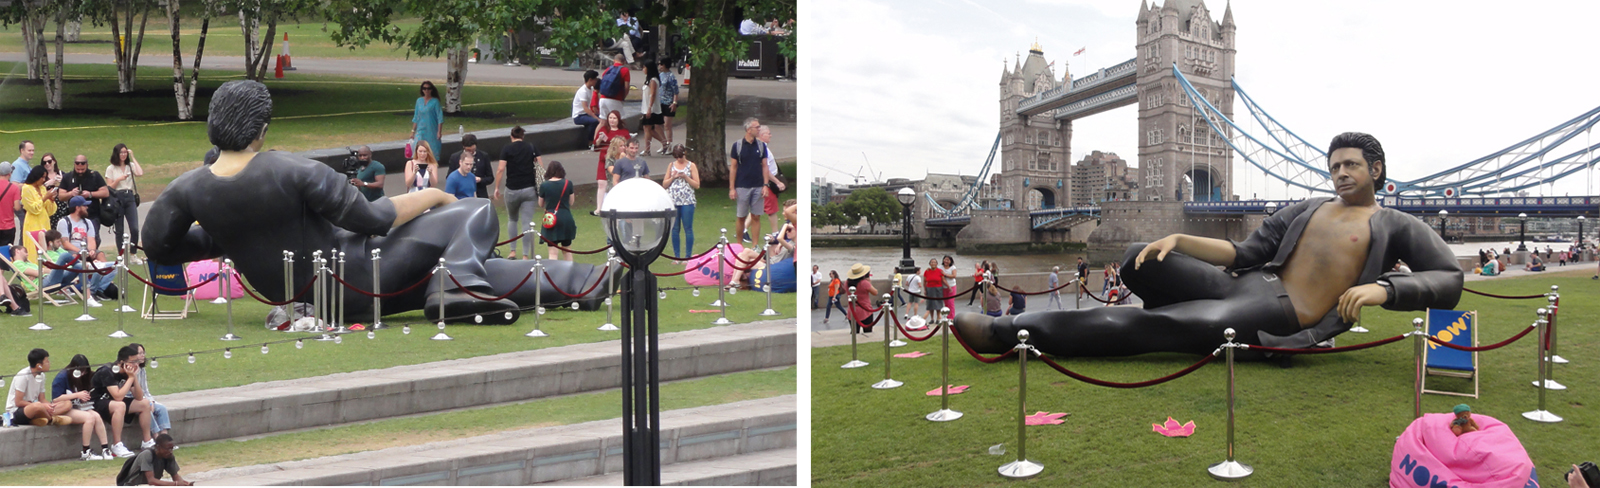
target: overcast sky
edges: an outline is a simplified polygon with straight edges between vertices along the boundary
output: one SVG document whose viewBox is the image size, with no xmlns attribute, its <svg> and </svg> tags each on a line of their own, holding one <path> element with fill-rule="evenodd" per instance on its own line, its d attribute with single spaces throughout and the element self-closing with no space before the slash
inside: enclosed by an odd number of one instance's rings
<svg viewBox="0 0 1600 488">
<path fill-rule="evenodd" d="M 1276 119 L 1312 143 L 1322 145 L 1340 131 L 1369 131 L 1384 143 L 1394 178 L 1409 179 L 1430 174 L 1510 146 L 1600 105 L 1600 64 L 1592 55 L 1600 2 L 1401 2 L 1350 0 L 1333 3 L 1236 0 L 1233 9 L 1237 26 L 1237 81 Z M 868 164 L 884 177 L 921 178 L 926 172 L 977 174 L 998 131 L 998 84 L 1003 71 L 1037 39 L 1059 79 L 1065 66 L 1076 78 L 1134 57 L 1138 0 L 1028 0 L 997 2 L 966 0 L 814 0 L 809 2 L 803 54 L 810 76 L 802 78 L 812 175 L 847 183 Z M 1075 163 L 1091 150 L 1110 151 L 1137 165 L 1136 106 L 1129 106 L 1075 121 L 1070 159 Z M 1249 191 L 1243 173 L 1235 178 L 1236 193 L 1283 196 L 1283 184 L 1266 185 L 1260 173 L 1249 176 Z M 1556 186 L 1556 193 L 1587 194 L 1593 177 L 1574 176 Z M 1220 22 L 1226 3 L 1207 1 L 1215 19 Z M 1236 172 L 1246 165 L 1235 156 Z M 1245 113 L 1236 101 L 1235 117 Z"/>
</svg>

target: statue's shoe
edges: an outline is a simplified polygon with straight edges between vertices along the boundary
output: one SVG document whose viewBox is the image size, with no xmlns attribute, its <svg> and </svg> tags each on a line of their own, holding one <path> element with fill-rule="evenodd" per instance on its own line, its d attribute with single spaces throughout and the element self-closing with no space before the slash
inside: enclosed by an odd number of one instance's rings
<svg viewBox="0 0 1600 488">
<path fill-rule="evenodd" d="M 958 313 L 954 320 L 953 332 L 975 352 L 987 354 L 999 354 L 1012 349 L 1017 343 L 1015 336 L 1008 338 L 997 332 L 1001 329 L 1009 329 L 1012 316 L 996 318 L 981 313 Z"/>
<path fill-rule="evenodd" d="M 487 301 L 475 299 L 460 289 L 446 291 L 441 294 L 436 292 L 428 295 L 425 301 L 424 315 L 428 321 L 438 321 L 440 308 L 439 304 L 442 298 L 444 306 L 444 317 L 450 318 L 451 322 L 486 325 L 505 325 L 513 323 L 521 316 L 516 303 L 506 299 Z"/>
</svg>

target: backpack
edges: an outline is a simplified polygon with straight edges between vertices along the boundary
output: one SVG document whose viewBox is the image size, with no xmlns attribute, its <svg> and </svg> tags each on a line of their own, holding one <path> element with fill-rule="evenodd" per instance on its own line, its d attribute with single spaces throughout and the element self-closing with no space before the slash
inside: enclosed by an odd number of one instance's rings
<svg viewBox="0 0 1600 488">
<path fill-rule="evenodd" d="M 623 93 L 624 87 L 621 75 L 622 66 L 614 65 L 604 72 L 598 85 L 598 91 L 603 97 L 616 99 L 621 97 Z"/>
<path fill-rule="evenodd" d="M 118 486 L 127 486 L 123 484 L 124 480 L 130 477 L 133 472 L 135 462 L 138 456 L 129 456 L 125 461 L 115 479 Z"/>
</svg>

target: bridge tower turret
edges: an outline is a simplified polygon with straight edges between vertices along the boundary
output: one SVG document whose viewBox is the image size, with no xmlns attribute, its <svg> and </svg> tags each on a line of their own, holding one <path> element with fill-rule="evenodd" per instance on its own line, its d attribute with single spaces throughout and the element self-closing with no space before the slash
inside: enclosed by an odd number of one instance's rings
<svg viewBox="0 0 1600 488">
<path fill-rule="evenodd" d="M 1023 117 L 1016 113 L 1018 103 L 1024 98 L 1061 86 L 1071 78 L 1064 64 L 1061 79 L 1055 79 L 1040 45 L 1034 42 L 1024 60 L 1020 55 L 1013 69 L 1004 69 L 1000 85 L 1001 169 L 999 187 L 994 192 L 998 201 L 981 201 L 983 208 L 997 208 L 1009 205 L 1013 210 L 1062 207 L 1070 201 L 1070 159 L 1071 121 L 1056 121 L 1049 113 Z"/>
<path fill-rule="evenodd" d="M 1235 69 L 1235 25 L 1229 3 L 1220 22 L 1213 21 L 1203 0 L 1164 0 L 1162 5 L 1142 5 L 1136 22 L 1138 33 L 1139 152 L 1138 157 L 1140 195 L 1145 200 L 1178 201 L 1206 201 L 1232 199 L 1233 156 L 1225 141 L 1231 134 L 1225 126 L 1221 134 L 1215 133 L 1189 101 L 1177 79 L 1171 72 L 1174 63 L 1201 95 L 1225 115 L 1232 117 L 1233 92 L 1231 82 Z"/>
</svg>

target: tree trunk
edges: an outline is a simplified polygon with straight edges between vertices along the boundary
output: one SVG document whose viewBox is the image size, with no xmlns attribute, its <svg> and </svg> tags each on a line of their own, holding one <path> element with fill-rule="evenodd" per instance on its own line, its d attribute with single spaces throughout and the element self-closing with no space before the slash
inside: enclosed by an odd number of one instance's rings
<svg viewBox="0 0 1600 488">
<path fill-rule="evenodd" d="M 272 41 L 276 34 L 277 15 L 275 13 L 268 17 L 267 30 L 264 37 L 260 39 L 257 45 L 259 51 L 256 57 L 255 75 L 254 79 L 258 81 L 266 80 L 271 57 L 270 54 L 272 46 Z"/>
<path fill-rule="evenodd" d="M 47 108 L 54 110 L 64 109 L 62 84 L 64 67 L 65 21 L 65 8 L 57 13 L 56 52 L 53 74 L 45 81 Z"/>
<path fill-rule="evenodd" d="M 44 20 L 37 7 L 31 7 L 25 3 L 23 16 L 20 25 L 23 35 L 23 46 L 26 56 L 27 76 L 29 80 L 41 80 L 44 76 L 45 53 L 42 38 L 42 26 Z"/>
<path fill-rule="evenodd" d="M 469 48 L 463 46 L 447 50 L 447 91 L 444 97 L 443 112 L 453 114 L 461 112 L 462 98 L 462 91 L 468 68 L 467 60 L 470 56 Z"/>
<path fill-rule="evenodd" d="M 79 17 L 74 17 L 67 23 L 65 37 L 65 41 L 71 43 L 75 43 L 80 41 L 82 22 L 81 16 Z"/>
<path fill-rule="evenodd" d="M 261 81 L 255 74 L 256 59 L 259 24 L 259 4 L 254 8 L 241 7 L 238 14 L 245 50 L 244 58 L 245 62 L 245 78 L 249 80 Z"/>
<path fill-rule="evenodd" d="M 692 66 L 692 85 L 689 90 L 687 132 L 687 141 L 685 145 L 691 149 L 692 160 L 701 162 L 699 167 L 702 179 L 708 182 L 726 182 L 728 175 L 728 152 L 730 147 L 725 140 L 727 81 L 727 63 L 719 56 L 714 53 L 706 57 L 709 61 Z"/>
<path fill-rule="evenodd" d="M 111 23 L 113 31 L 114 55 L 118 76 L 118 93 L 129 93 L 135 89 L 137 63 L 142 46 L 142 41 L 148 21 L 150 4 L 142 0 L 124 0 L 113 3 L 113 19 Z M 137 36 L 134 33 L 134 18 L 140 15 L 142 9 L 142 18 Z"/>
</svg>

